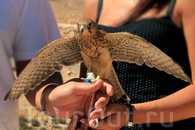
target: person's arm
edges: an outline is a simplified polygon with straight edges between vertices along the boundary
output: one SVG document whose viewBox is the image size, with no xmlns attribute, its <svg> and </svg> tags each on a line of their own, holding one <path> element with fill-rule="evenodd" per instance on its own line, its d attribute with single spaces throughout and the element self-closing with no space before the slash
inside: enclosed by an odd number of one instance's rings
<svg viewBox="0 0 195 130">
<path fill-rule="evenodd" d="M 136 6 L 137 1 L 135 1 L 135 3 L 130 0 L 115 0 L 113 3 L 113 0 L 103 0 L 103 4 L 100 17 L 99 18 L 98 24 L 107 26 L 112 27 L 117 27 L 122 25 L 128 22 L 132 11 L 133 11 L 134 5 L 135 4 Z M 84 8 L 83 13 L 83 17 L 85 18 L 89 18 L 96 22 L 97 12 L 98 4 L 98 0 L 85 0 Z"/>
<path fill-rule="evenodd" d="M 89 18 L 93 20 L 95 23 L 96 21 L 96 17 L 98 5 L 98 0 L 85 0 L 84 8 L 83 13 L 83 17 L 85 18 Z"/>
<path fill-rule="evenodd" d="M 164 98 L 153 101 L 143 103 L 133 104 L 132 103 L 134 115 L 133 118 L 133 124 L 144 123 L 167 123 L 186 119 L 190 118 L 195 117 L 195 85 L 192 84 Z M 195 5 L 195 1 L 191 0 L 187 2 L 186 1 L 178 0 L 177 3 L 176 7 L 179 14 L 182 27 L 184 31 L 185 36 L 188 48 L 188 52 L 191 69 L 193 84 L 195 80 L 195 51 L 194 53 L 195 47 L 195 36 L 194 38 L 195 30 L 195 22 L 194 24 L 195 18 L 194 14 L 195 10 L 194 5 Z M 116 106 L 118 106 L 118 104 L 117 103 L 115 107 L 108 106 L 106 112 L 110 110 L 111 114 L 117 113 L 118 112 L 123 113 L 126 107 L 126 105 L 120 106 L 120 108 Z M 100 128 L 108 129 L 112 129 L 114 128 L 110 128 L 107 124 L 109 122 L 105 122 Z M 97 117 L 93 117 L 93 113 L 91 113 L 91 118 L 95 118 Z M 121 122 L 121 124 L 125 124 L 127 122 Z M 105 113 L 105 117 L 108 116 Z M 85 121 L 86 125 L 89 125 L 86 123 Z"/>
<path fill-rule="evenodd" d="M 56 73 L 50 77 L 45 81 L 38 86 L 33 90 L 31 90 L 25 95 L 27 99 L 31 104 L 32 105 L 37 107 L 39 111 L 43 111 L 43 106 L 44 108 L 48 113 L 49 114 L 53 116 L 59 116 L 55 114 L 58 113 L 61 118 L 71 118 L 74 113 L 75 115 L 75 112 L 79 112 L 82 116 L 87 116 L 91 99 L 91 93 L 96 92 L 95 97 L 94 103 L 96 109 L 100 108 L 104 108 L 108 102 L 110 98 L 109 98 L 113 93 L 113 86 L 107 81 L 100 80 L 96 82 L 93 84 L 88 83 L 84 83 L 79 79 L 74 79 L 69 82 L 62 84 L 62 81 L 60 73 Z M 17 71 L 20 73 L 25 66 L 26 66 L 29 61 L 21 61 L 16 63 L 17 65 Z M 56 87 L 51 87 L 45 90 L 43 94 L 43 96 L 41 96 L 44 88 L 51 84 L 57 84 L 60 86 Z M 102 91 L 97 91 L 100 89 L 106 90 L 106 93 Z M 44 101 L 44 106 L 40 105 L 42 100 L 43 102 Z M 45 99 L 43 100 L 42 99 L 43 97 Z"/>
<path fill-rule="evenodd" d="M 194 85 L 190 85 L 185 88 L 179 91 L 164 98 L 148 102 L 135 104 L 131 104 L 133 108 L 133 124 L 144 123 L 142 124 L 149 123 L 160 123 L 162 124 L 169 123 L 190 118 L 195 117 L 195 97 L 194 93 L 195 91 L 195 87 Z M 96 121 L 93 119 L 101 117 L 101 119 L 104 119 L 103 124 L 99 123 L 102 124 L 97 128 L 100 129 L 118 129 L 126 125 L 128 121 L 129 117 L 129 112 L 127 111 L 127 107 L 126 105 L 116 104 L 111 104 L 109 105 L 108 105 L 105 112 L 102 117 L 100 115 L 96 116 L 95 115 L 95 111 L 91 113 L 90 118 L 91 116 L 92 120 L 90 120 L 89 125 L 87 120 L 83 118 L 80 121 L 84 124 L 91 127 L 95 124 L 92 123 Z M 115 125 L 113 124 L 118 124 L 119 125 Z M 111 117 L 109 116 L 112 115 Z"/>
<path fill-rule="evenodd" d="M 134 110 L 135 115 L 134 118 L 134 123 L 136 123 L 141 122 L 139 121 L 145 122 L 147 121 L 149 117 L 146 117 L 148 111 L 155 112 L 157 112 L 157 116 L 151 116 L 150 118 L 150 122 L 158 122 L 158 123 L 163 121 L 166 122 L 170 122 L 171 116 L 170 117 L 170 112 L 174 113 L 173 114 L 173 121 L 183 120 L 188 118 L 195 117 L 195 93 L 194 95 L 195 90 L 195 86 L 194 85 L 190 85 L 185 88 L 169 96 L 162 99 L 161 99 L 147 103 L 139 104 L 135 104 L 133 105 L 135 109 Z M 188 50 L 188 54 L 191 68 L 192 78 L 193 83 L 195 83 L 195 50 L 195 36 L 194 38 L 195 30 L 195 23 L 192 21 L 195 21 L 195 17 L 194 15 L 195 11 L 194 4 L 195 6 L 195 1 L 193 0 L 186 1 L 178 0 L 176 4 L 176 8 L 179 14 L 182 28 L 183 28 L 187 45 Z M 160 117 L 160 112 L 164 112 L 164 120 L 162 119 L 163 117 Z"/>
<path fill-rule="evenodd" d="M 40 111 L 42 108 L 40 103 L 41 99 L 40 98 L 43 90 L 47 85 L 48 84 L 60 84 L 58 85 L 62 84 L 62 78 L 60 73 L 56 73 L 50 77 L 45 81 L 43 82 L 33 90 L 30 90 L 25 96 L 32 106 L 37 106 Z M 18 76 L 30 61 L 31 60 L 27 60 L 25 61 L 16 61 L 16 70 L 17 76 Z"/>
<path fill-rule="evenodd" d="M 182 27 L 184 31 L 185 37 L 187 44 L 187 46 L 189 58 L 191 69 L 193 83 L 195 83 L 195 57 L 194 59 L 195 55 L 195 36 L 194 38 L 195 30 L 195 23 L 193 22 L 195 19 L 195 14 L 194 16 L 195 11 L 194 4 L 195 6 L 195 2 L 194 0 L 190 0 L 187 2 L 180 0 L 180 2 L 178 6 L 181 8 L 180 13 L 182 21 L 181 24 L 182 22 Z"/>
</svg>

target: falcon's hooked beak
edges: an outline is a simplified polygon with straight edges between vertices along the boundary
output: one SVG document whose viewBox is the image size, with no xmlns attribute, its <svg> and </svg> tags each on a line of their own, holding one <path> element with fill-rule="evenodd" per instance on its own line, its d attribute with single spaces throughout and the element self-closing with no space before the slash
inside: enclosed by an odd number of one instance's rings
<svg viewBox="0 0 195 130">
<path fill-rule="evenodd" d="M 80 27 L 80 31 L 82 34 L 85 29 L 85 27 L 83 26 Z"/>
</svg>

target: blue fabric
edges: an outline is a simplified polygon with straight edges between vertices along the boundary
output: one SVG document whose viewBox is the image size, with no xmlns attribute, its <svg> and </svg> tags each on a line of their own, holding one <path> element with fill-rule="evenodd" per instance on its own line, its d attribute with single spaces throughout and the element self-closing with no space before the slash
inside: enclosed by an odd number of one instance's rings
<svg viewBox="0 0 195 130">
<path fill-rule="evenodd" d="M 86 82 L 91 83 L 91 79 L 87 79 L 83 82 Z"/>
</svg>

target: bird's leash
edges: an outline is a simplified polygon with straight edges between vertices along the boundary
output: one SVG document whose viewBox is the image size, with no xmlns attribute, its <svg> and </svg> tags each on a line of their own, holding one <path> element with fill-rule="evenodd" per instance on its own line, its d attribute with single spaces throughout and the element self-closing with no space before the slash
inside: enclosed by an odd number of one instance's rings
<svg viewBox="0 0 195 130">
<path fill-rule="evenodd" d="M 95 81 L 95 77 L 93 73 L 92 72 L 88 72 L 90 73 L 87 73 L 87 79 L 83 82 L 91 83 L 91 84 Z M 89 109 L 88 112 L 88 123 L 90 120 L 90 116 L 89 116 L 91 112 L 92 112 L 94 107 L 93 108 L 93 104 L 95 93 L 94 91 L 92 94 L 92 96 Z M 95 129 L 98 125 L 99 119 L 97 118 L 95 119 L 96 123 L 94 127 Z"/>
</svg>

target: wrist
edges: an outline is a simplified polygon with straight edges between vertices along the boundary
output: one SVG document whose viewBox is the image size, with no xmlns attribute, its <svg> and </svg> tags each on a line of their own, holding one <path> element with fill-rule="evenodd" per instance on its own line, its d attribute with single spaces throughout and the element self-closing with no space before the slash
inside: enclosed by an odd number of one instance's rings
<svg viewBox="0 0 195 130">
<path fill-rule="evenodd" d="M 131 104 L 127 104 L 127 108 L 129 112 L 129 119 L 127 123 L 127 126 L 130 127 L 133 125 L 133 108 Z"/>
<path fill-rule="evenodd" d="M 44 89 L 42 92 L 41 97 L 41 105 L 43 113 L 48 115 L 51 116 L 55 116 L 55 113 L 54 108 L 52 103 L 50 102 L 49 97 L 50 94 L 53 90 L 54 89 L 59 85 L 56 84 L 48 84 Z"/>
</svg>

